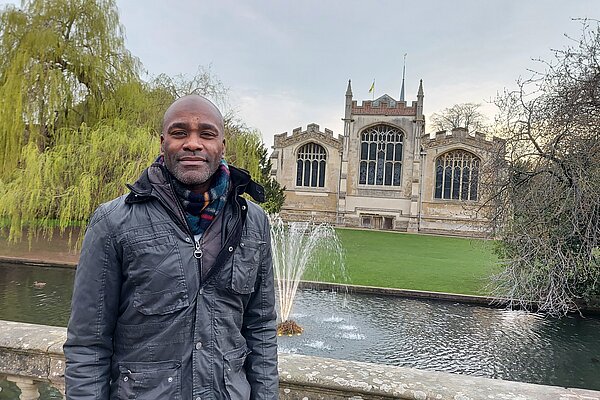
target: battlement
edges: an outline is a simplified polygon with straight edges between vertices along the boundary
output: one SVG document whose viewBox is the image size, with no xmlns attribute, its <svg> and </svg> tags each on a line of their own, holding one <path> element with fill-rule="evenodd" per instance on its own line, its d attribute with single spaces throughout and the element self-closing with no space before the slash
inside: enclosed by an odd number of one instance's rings
<svg viewBox="0 0 600 400">
<path fill-rule="evenodd" d="M 315 123 L 307 124 L 307 129 L 303 131 L 301 126 L 292 130 L 292 134 L 288 137 L 288 132 L 284 132 L 280 134 L 276 134 L 274 137 L 274 142 L 273 149 L 284 147 L 293 142 L 306 138 L 312 138 L 318 141 L 331 144 L 337 147 L 341 143 L 339 138 L 334 136 L 333 131 L 325 127 L 323 132 L 322 132 L 319 125 Z"/>
<path fill-rule="evenodd" d="M 426 147 L 431 147 L 440 144 L 452 142 L 459 142 L 466 143 L 470 142 L 475 145 L 478 143 L 486 148 L 490 148 L 494 146 L 502 146 L 506 140 L 494 136 L 488 140 L 487 134 L 478 131 L 470 132 L 464 128 L 455 128 L 450 131 L 445 130 L 434 133 L 433 134 L 427 133 L 422 136 L 423 143 L 429 145 Z"/>
<path fill-rule="evenodd" d="M 371 100 L 362 101 L 362 105 L 358 106 L 357 101 L 352 101 L 352 115 L 373 115 L 396 116 L 416 116 L 417 112 L 417 102 L 413 101 L 411 106 L 407 106 L 406 101 L 396 101 L 388 95 L 383 95 L 377 99 L 370 101 Z"/>
<path fill-rule="evenodd" d="M 432 140 L 442 140 L 448 138 L 453 137 L 458 139 L 471 138 L 478 140 L 483 141 L 487 140 L 486 134 L 478 131 L 470 132 L 466 128 L 458 127 L 460 128 L 455 128 L 450 131 L 446 130 L 439 131 L 432 134 L 428 133 L 423 135 L 423 137 Z"/>
<path fill-rule="evenodd" d="M 332 137 L 333 137 L 333 131 L 327 128 L 324 128 L 324 132 L 320 132 L 320 128 L 318 124 L 312 123 L 307 125 L 307 129 L 303 132 L 306 133 L 317 133 Z M 303 128 L 300 127 L 293 129 L 292 134 L 293 135 L 297 134 L 302 133 L 302 129 Z M 287 131 L 286 133 L 285 131 L 283 135 L 287 135 Z"/>
</svg>

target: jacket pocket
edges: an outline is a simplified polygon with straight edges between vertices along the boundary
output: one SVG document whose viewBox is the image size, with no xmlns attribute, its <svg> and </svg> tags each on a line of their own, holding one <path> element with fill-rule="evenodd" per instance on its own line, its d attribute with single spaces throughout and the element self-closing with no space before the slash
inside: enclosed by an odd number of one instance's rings
<svg viewBox="0 0 600 400">
<path fill-rule="evenodd" d="M 233 257 L 232 273 L 231 280 L 231 289 L 235 292 L 241 294 L 248 294 L 254 292 L 254 288 L 264 249 L 266 243 L 261 241 L 251 240 L 242 238 L 242 239 Z"/>
<path fill-rule="evenodd" d="M 245 361 L 247 356 L 250 352 L 245 345 L 241 348 L 235 349 L 226 353 L 223 355 L 224 363 L 224 379 L 226 391 L 228 395 L 229 400 L 249 400 L 251 392 L 251 387 L 246 377 L 246 371 L 244 367 Z"/>
<path fill-rule="evenodd" d="M 123 362 L 119 364 L 119 369 L 120 373 L 117 388 L 117 399 L 123 399 L 152 400 L 161 399 L 181 399 L 181 376 L 180 363 L 176 361 L 164 361 L 160 362 Z"/>
<path fill-rule="evenodd" d="M 133 297 L 133 306 L 141 313 L 147 315 L 162 315 L 171 313 L 189 306 L 189 299 L 179 247 L 169 233 L 142 238 L 136 237 L 135 242 L 131 243 L 130 259 L 128 273 L 135 286 Z"/>
</svg>

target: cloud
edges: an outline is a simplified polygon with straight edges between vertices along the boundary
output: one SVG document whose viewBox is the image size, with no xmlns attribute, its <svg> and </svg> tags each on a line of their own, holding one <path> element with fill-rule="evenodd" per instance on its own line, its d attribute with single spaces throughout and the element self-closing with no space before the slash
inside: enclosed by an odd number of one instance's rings
<svg viewBox="0 0 600 400">
<path fill-rule="evenodd" d="M 263 139 L 267 147 L 271 147 L 273 143 L 273 135 L 285 132 L 291 133 L 294 128 L 301 127 L 305 128 L 307 124 L 314 122 L 319 125 L 321 130 L 325 128 L 331 129 L 338 135 L 343 133 L 343 125 L 341 121 L 343 114 L 343 96 L 336 107 L 330 104 L 321 103 L 317 100 L 313 101 L 305 101 L 301 99 L 292 92 L 283 91 L 266 93 L 262 93 L 252 89 L 239 89 L 230 91 L 235 110 L 248 126 L 258 129 L 262 133 Z"/>
</svg>

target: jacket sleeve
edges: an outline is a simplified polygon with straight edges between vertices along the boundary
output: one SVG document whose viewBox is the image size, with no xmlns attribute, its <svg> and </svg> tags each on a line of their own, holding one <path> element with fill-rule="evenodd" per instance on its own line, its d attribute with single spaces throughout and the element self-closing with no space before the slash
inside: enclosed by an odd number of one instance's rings
<svg viewBox="0 0 600 400">
<path fill-rule="evenodd" d="M 118 313 L 119 296 L 121 284 L 121 264 L 114 240 L 111 236 L 111 230 L 105 206 L 100 206 L 93 215 L 86 231 L 76 272 L 72 304 L 72 309 L 67 331 L 67 339 L 63 347 L 66 360 L 65 376 L 67 400 L 84 399 L 108 400 L 110 393 L 110 371 L 113 348 L 112 341 L 115 324 Z"/>
<path fill-rule="evenodd" d="M 278 388 L 279 380 L 277 366 L 277 348 L 274 280 L 271 250 L 270 230 L 268 221 L 265 216 L 265 222 L 263 227 L 266 240 L 264 255 L 258 274 L 255 293 L 253 293 L 245 310 L 242 333 L 246 340 L 250 352 L 247 358 L 246 365 L 247 378 L 251 386 L 251 400 L 278 400 Z"/>
</svg>

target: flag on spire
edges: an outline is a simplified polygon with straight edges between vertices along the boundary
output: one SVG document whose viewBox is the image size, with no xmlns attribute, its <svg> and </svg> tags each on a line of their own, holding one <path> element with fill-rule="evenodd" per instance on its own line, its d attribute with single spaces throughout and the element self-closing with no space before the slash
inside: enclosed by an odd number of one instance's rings
<svg viewBox="0 0 600 400">
<path fill-rule="evenodd" d="M 375 88 L 375 79 L 374 79 L 371 86 L 370 85 L 369 93 L 373 93 Z"/>
</svg>

